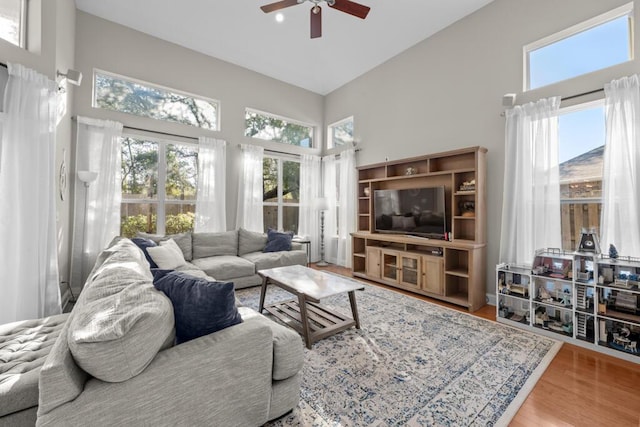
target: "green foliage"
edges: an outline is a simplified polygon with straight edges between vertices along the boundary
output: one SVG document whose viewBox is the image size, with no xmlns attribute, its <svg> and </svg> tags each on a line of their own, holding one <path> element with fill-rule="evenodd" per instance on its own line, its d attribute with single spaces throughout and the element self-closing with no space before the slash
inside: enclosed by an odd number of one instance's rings
<svg viewBox="0 0 640 427">
<path fill-rule="evenodd" d="M 261 114 L 255 112 L 247 111 L 245 118 L 245 135 L 248 136 L 298 146 L 310 148 L 312 144 L 311 127 L 288 122 L 283 119 Z"/>
<path fill-rule="evenodd" d="M 138 231 L 152 234 L 156 233 L 156 214 L 150 216 L 141 214 L 121 218 L 121 235 L 129 238 L 134 237 Z M 194 227 L 195 215 L 190 212 L 173 215 L 167 215 L 165 225 L 165 234 L 174 234 L 192 231 Z"/>
<path fill-rule="evenodd" d="M 180 123 L 217 131 L 217 103 L 174 92 L 148 84 L 143 84 L 117 77 L 104 74 L 96 74 L 95 81 L 96 103 L 98 107 L 160 120 Z"/>
</svg>

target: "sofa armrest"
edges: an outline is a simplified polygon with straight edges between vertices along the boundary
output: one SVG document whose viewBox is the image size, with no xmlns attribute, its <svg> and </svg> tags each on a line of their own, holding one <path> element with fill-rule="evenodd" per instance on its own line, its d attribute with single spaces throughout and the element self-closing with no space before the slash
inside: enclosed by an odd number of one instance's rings
<svg viewBox="0 0 640 427">
<path fill-rule="evenodd" d="M 302 243 L 296 242 L 292 242 L 291 245 L 291 250 L 303 250 Z"/>
<path fill-rule="evenodd" d="M 92 378 L 86 384 L 83 392 L 75 399 L 38 418 L 37 426 L 54 425 L 77 426 L 94 425 L 204 425 L 245 426 L 260 425 L 267 421 L 272 381 L 273 338 L 270 326 L 257 322 L 245 322 L 173 347 L 158 353 L 149 366 L 139 375 L 120 383 L 108 383 Z"/>
</svg>

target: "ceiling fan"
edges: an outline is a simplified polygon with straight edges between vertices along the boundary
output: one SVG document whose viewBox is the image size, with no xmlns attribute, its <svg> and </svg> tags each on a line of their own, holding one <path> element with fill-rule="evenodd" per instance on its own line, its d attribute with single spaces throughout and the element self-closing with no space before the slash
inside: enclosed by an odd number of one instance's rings
<svg viewBox="0 0 640 427">
<path fill-rule="evenodd" d="M 306 1 L 313 3 L 310 14 L 310 22 L 311 26 L 310 37 L 315 38 L 321 37 L 322 33 L 321 26 L 322 28 L 321 8 L 319 3 L 325 1 L 329 7 L 339 10 L 362 19 L 365 19 L 371 8 L 349 0 L 282 0 L 277 2 L 262 6 L 261 9 L 266 13 L 272 12 L 302 3 Z"/>
</svg>

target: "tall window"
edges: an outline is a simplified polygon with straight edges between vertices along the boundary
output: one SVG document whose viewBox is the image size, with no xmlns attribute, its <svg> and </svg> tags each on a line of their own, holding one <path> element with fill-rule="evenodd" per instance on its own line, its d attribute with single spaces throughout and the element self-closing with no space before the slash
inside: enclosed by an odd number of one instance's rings
<svg viewBox="0 0 640 427">
<path fill-rule="evenodd" d="M 245 118 L 245 135 L 250 137 L 293 145 L 308 148 L 312 148 L 313 144 L 313 127 L 309 125 L 287 118 L 251 109 L 246 109 Z"/>
<path fill-rule="evenodd" d="M 296 160 L 292 160 L 279 157 L 269 157 L 265 156 L 263 162 L 263 215 L 265 231 L 269 228 L 288 231 L 298 232 L 299 204 L 300 162 Z"/>
<path fill-rule="evenodd" d="M 353 116 L 339 121 L 328 126 L 328 131 L 327 148 L 331 148 L 353 144 L 353 129 L 354 125 Z"/>
<path fill-rule="evenodd" d="M 131 114 L 163 121 L 174 122 L 211 130 L 219 130 L 219 102 L 214 100 L 163 87 L 102 71 L 94 71 L 94 82 L 93 107 L 100 108 Z"/>
<path fill-rule="evenodd" d="M 0 0 L 0 38 L 20 47 L 25 47 L 26 43 L 26 0 Z"/>
<path fill-rule="evenodd" d="M 138 231 L 161 234 L 172 234 L 193 230 L 195 208 L 197 177 L 197 149 L 193 146 L 133 136 L 125 136 L 122 143 L 122 193 L 121 216 L 121 235 L 131 237 Z"/>
<path fill-rule="evenodd" d="M 563 109 L 559 119 L 559 149 L 562 235 L 563 249 L 568 250 L 576 250 L 582 228 L 594 228 L 599 235 L 600 220 L 602 207 L 602 186 L 603 162 L 605 139 L 605 119 L 603 101 Z"/>
<path fill-rule="evenodd" d="M 632 28 L 633 2 L 626 5 L 538 41 L 524 47 L 525 61 L 525 90 L 534 89 L 621 63 L 633 59 Z"/>
</svg>

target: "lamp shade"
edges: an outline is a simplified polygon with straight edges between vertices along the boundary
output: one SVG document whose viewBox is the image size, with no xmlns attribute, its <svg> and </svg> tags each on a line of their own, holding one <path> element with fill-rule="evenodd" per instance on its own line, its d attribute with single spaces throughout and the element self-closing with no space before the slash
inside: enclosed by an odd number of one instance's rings
<svg viewBox="0 0 640 427">
<path fill-rule="evenodd" d="M 329 208 L 328 199 L 325 197 L 319 197 L 321 198 L 317 198 L 315 203 L 316 207 L 317 210 L 321 211 L 328 210 Z"/>
<path fill-rule="evenodd" d="M 98 172 L 90 171 L 78 171 L 78 179 L 83 182 L 86 183 L 90 183 L 96 180 L 98 176 Z"/>
</svg>

